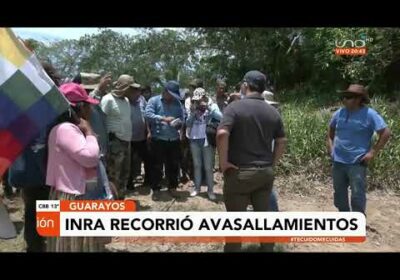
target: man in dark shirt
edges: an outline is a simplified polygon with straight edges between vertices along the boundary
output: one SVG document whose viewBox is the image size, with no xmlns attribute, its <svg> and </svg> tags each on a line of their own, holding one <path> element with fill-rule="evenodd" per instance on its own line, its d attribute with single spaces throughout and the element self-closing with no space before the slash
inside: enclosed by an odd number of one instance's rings
<svg viewBox="0 0 400 280">
<path fill-rule="evenodd" d="M 244 76 L 243 85 L 246 96 L 242 100 L 229 104 L 225 109 L 223 118 L 217 132 L 217 145 L 219 154 L 221 171 L 224 175 L 224 200 L 227 211 L 246 211 L 248 205 L 252 204 L 254 211 L 268 211 L 268 199 L 272 188 L 274 177 L 273 168 L 283 154 L 286 140 L 282 120 L 276 109 L 264 101 L 262 94 L 266 86 L 266 76 L 258 71 L 250 71 Z M 227 243 L 224 251 L 240 251 L 242 243 Z M 269 250 L 269 245 L 263 244 L 261 249 Z M 275 144 L 272 151 L 273 139 Z"/>
</svg>

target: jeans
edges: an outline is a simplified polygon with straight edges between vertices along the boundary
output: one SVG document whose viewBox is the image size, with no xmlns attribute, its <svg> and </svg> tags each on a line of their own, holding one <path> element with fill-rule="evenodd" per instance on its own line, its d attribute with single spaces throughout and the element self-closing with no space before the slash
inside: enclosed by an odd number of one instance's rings
<svg viewBox="0 0 400 280">
<path fill-rule="evenodd" d="M 205 147 L 204 145 L 205 139 L 191 139 L 190 142 L 190 147 L 192 155 L 193 160 L 194 172 L 194 183 L 196 191 L 200 191 L 202 180 L 203 170 L 204 168 L 206 180 L 209 194 L 213 192 L 214 183 L 213 174 L 214 160 L 215 152 L 213 146 L 209 145 Z"/>
<path fill-rule="evenodd" d="M 165 174 L 168 179 L 169 183 L 169 189 L 176 189 L 178 186 L 179 162 L 180 158 L 180 144 L 179 140 L 174 141 L 170 141 L 158 140 L 153 138 L 151 141 L 151 150 L 153 163 L 152 166 L 152 173 L 151 171 L 152 178 L 151 185 L 153 190 L 160 190 L 161 186 L 160 185 L 162 179 L 163 171 L 163 166 L 165 166 Z"/>
<path fill-rule="evenodd" d="M 361 212 L 365 214 L 366 206 L 366 173 L 367 167 L 361 164 L 345 164 L 334 162 L 332 170 L 333 181 L 334 191 L 334 204 L 338 209 L 340 211 L 350 211 Z M 350 208 L 348 194 L 349 185 L 351 190 L 351 211 Z"/>
</svg>

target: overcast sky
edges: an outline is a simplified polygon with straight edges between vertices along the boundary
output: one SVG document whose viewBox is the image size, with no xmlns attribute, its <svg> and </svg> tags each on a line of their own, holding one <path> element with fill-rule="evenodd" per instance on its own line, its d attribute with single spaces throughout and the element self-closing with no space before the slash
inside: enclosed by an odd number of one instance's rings
<svg viewBox="0 0 400 280">
<path fill-rule="evenodd" d="M 25 38 L 30 36 L 37 37 L 48 37 L 54 39 L 77 39 L 86 34 L 93 34 L 98 32 L 98 28 L 88 28 L 83 28 L 12 28 L 17 35 Z M 110 28 L 110 29 L 123 34 L 134 35 L 139 33 L 142 28 Z M 164 29 L 162 28 L 156 28 L 159 29 Z"/>
</svg>

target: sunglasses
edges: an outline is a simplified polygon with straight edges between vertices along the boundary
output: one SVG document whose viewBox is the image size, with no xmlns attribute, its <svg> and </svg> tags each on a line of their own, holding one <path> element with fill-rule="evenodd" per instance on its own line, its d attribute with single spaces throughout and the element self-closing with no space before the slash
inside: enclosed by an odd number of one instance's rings
<svg viewBox="0 0 400 280">
<path fill-rule="evenodd" d="M 354 95 L 345 95 L 347 96 L 343 96 L 342 99 L 350 100 L 355 98 L 358 96 Z"/>
</svg>

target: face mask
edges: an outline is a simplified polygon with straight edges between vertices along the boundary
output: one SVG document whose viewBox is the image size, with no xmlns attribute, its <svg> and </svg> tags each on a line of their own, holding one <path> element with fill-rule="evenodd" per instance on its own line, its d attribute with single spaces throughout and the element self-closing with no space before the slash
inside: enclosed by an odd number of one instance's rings
<svg viewBox="0 0 400 280">
<path fill-rule="evenodd" d="M 200 112 L 204 113 L 206 110 L 207 109 L 206 106 L 199 106 L 198 109 Z"/>
</svg>

